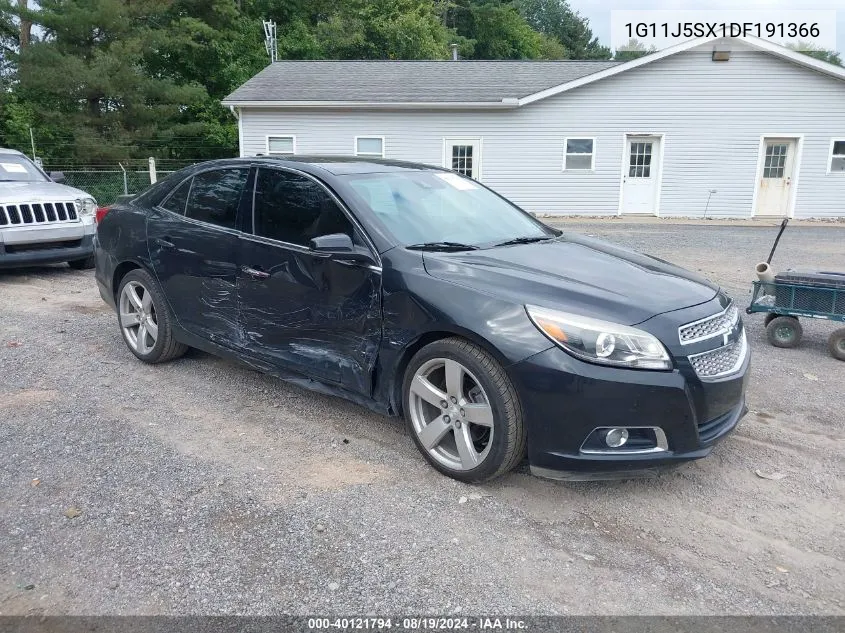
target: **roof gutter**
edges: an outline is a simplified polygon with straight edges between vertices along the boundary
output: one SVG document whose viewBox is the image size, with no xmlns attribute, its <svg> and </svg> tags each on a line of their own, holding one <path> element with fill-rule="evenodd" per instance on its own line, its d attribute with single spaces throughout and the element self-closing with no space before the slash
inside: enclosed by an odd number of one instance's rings
<svg viewBox="0 0 845 633">
<path fill-rule="evenodd" d="M 269 108 L 280 108 L 295 109 L 299 108 L 348 109 L 434 109 L 438 110 L 449 109 L 510 109 L 519 107 L 519 100 L 515 98 L 504 98 L 500 101 L 486 102 L 372 102 L 350 101 L 307 101 L 233 100 L 225 99 L 221 103 L 231 109 L 238 107 Z"/>
</svg>

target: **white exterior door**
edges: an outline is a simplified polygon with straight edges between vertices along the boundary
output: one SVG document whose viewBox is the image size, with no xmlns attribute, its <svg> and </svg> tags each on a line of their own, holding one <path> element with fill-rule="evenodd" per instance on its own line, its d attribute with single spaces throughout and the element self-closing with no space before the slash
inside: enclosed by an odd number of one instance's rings
<svg viewBox="0 0 845 633">
<path fill-rule="evenodd" d="M 623 162 L 623 176 L 621 213 L 638 214 L 654 214 L 657 210 L 657 197 L 661 154 L 660 147 L 661 137 L 629 136 L 626 139 L 626 150 Z"/>
<path fill-rule="evenodd" d="M 451 169 L 459 173 L 477 180 L 481 179 L 481 139 L 475 138 L 466 138 L 458 139 L 453 138 L 444 140 L 444 161 L 443 166 L 448 169 Z"/>
<path fill-rule="evenodd" d="M 764 153 L 758 177 L 758 186 L 755 215 L 787 217 L 789 209 L 796 145 L 796 139 L 785 139 L 767 138 L 763 140 L 764 146 Z"/>
</svg>

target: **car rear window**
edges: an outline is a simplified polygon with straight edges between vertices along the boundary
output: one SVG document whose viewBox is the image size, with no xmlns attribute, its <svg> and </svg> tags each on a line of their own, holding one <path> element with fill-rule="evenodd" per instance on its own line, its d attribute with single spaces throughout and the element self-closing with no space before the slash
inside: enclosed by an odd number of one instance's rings
<svg viewBox="0 0 845 633">
<path fill-rule="evenodd" d="M 162 208 L 181 215 L 185 213 L 185 209 L 192 179 L 188 179 L 173 191 L 171 195 L 161 204 Z"/>
<path fill-rule="evenodd" d="M 248 168 L 234 168 L 215 170 L 201 173 L 194 176 L 188 199 L 185 215 L 190 218 L 227 228 L 235 228 L 238 207 L 248 174 Z"/>
</svg>

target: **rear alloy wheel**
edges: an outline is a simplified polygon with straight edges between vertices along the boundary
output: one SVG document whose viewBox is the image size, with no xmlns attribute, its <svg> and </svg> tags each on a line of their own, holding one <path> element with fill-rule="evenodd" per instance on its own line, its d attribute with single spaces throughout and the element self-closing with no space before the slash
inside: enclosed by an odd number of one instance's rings
<svg viewBox="0 0 845 633">
<path fill-rule="evenodd" d="M 122 279 L 118 295 L 118 313 L 119 323 L 124 340 L 132 353 L 141 360 L 150 363 L 164 362 L 183 355 L 188 347 L 173 338 L 170 315 L 164 299 L 154 279 L 145 270 L 137 269 L 131 271 Z"/>
<path fill-rule="evenodd" d="M 834 331 L 828 339 L 828 345 L 830 353 L 835 359 L 845 361 L 845 328 L 841 328 Z"/>
<path fill-rule="evenodd" d="M 803 333 L 803 329 L 796 317 L 788 316 L 778 316 L 770 321 L 766 327 L 767 337 L 771 345 L 782 348 L 793 348 L 799 346 Z"/>
<path fill-rule="evenodd" d="M 512 384 L 498 362 L 482 349 L 464 339 L 452 338 L 430 344 L 417 353 L 409 365 L 403 388 L 405 417 L 415 442 L 428 461 L 442 473 L 466 482 L 479 482 L 489 480 L 510 470 L 523 458 L 525 451 L 525 434 L 520 404 Z"/>
</svg>

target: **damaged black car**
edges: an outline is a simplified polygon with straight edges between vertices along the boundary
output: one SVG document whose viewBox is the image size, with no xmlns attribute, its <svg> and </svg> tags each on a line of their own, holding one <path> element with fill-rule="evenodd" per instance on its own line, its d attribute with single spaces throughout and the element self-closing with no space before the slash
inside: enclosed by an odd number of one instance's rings
<svg viewBox="0 0 845 633">
<path fill-rule="evenodd" d="M 455 173 L 425 165 L 358 158 L 255 157 L 208 162 L 175 173 L 142 193 L 99 212 L 96 242 L 96 279 L 102 297 L 118 312 L 118 329 L 132 354 L 148 364 L 176 359 L 190 346 L 233 359 L 308 388 L 348 398 L 381 412 L 403 417 L 420 452 L 438 471 L 462 481 L 481 482 L 510 471 L 527 457 L 532 473 L 567 479 L 628 477 L 706 456 L 744 415 L 749 351 L 739 310 L 717 285 L 669 263 L 598 240 L 550 228 L 478 182 Z"/>
</svg>

